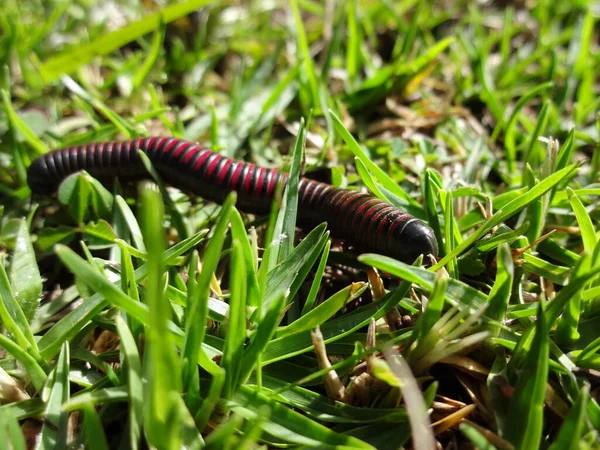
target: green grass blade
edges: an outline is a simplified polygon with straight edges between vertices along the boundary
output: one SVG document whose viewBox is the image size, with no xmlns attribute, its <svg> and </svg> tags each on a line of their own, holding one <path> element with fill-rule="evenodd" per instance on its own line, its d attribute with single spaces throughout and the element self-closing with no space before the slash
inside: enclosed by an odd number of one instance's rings
<svg viewBox="0 0 600 450">
<path fill-rule="evenodd" d="M 355 438 L 337 433 L 300 414 L 289 409 L 261 394 L 251 390 L 243 385 L 229 405 L 233 412 L 245 418 L 252 418 L 256 415 L 255 411 L 266 405 L 271 409 L 271 416 L 262 423 L 262 430 L 287 442 L 315 447 L 325 447 L 338 446 L 349 449 L 372 449 L 373 447 Z"/>
<path fill-rule="evenodd" d="M 395 195 L 410 202 L 414 202 L 414 200 L 407 195 L 380 167 L 373 163 L 355 139 L 346 128 L 339 117 L 334 112 L 330 110 L 330 114 L 333 121 L 336 132 L 340 135 L 354 155 L 358 158 L 383 186 Z"/>
<path fill-rule="evenodd" d="M 484 435 L 479 432 L 476 428 L 470 425 L 465 423 L 460 423 L 460 430 L 471 442 L 478 450 L 497 450 L 497 448 L 488 441 Z"/>
<path fill-rule="evenodd" d="M 544 404 L 548 371 L 549 349 L 548 322 L 541 302 L 538 307 L 537 321 L 534 325 L 535 331 L 531 347 L 525 356 L 514 393 L 509 406 L 509 417 L 519 417 L 519 420 L 508 421 L 505 433 L 506 439 L 514 445 L 516 449 L 528 449 L 539 448 L 542 436 Z"/>
<path fill-rule="evenodd" d="M 25 450 L 27 449 L 23 433 L 16 418 L 10 414 L 10 411 L 6 409 L 0 408 L 0 433 L 4 438 L 4 446 L 5 444 L 9 450 Z"/>
<path fill-rule="evenodd" d="M 439 271 L 436 275 L 432 292 L 426 307 L 415 326 L 415 335 L 423 339 L 429 332 L 441 316 L 444 305 L 444 299 L 446 292 L 448 281 L 448 274 L 444 271 Z"/>
<path fill-rule="evenodd" d="M 292 250 L 294 245 L 294 241 L 298 203 L 298 192 L 299 176 L 303 159 L 306 136 L 305 122 L 301 120 L 300 127 L 292 155 L 292 159 L 291 170 L 285 188 L 281 207 L 274 230 L 274 242 L 270 244 L 271 248 L 271 266 L 274 266 L 286 259 Z"/>
<path fill-rule="evenodd" d="M 289 289 L 300 271 L 306 262 L 310 260 L 313 252 L 320 252 L 328 238 L 325 234 L 326 224 L 321 224 L 310 232 L 296 247 L 288 257 L 268 274 L 268 279 L 263 302 L 266 307 Z"/>
<path fill-rule="evenodd" d="M 281 320 L 281 314 L 283 307 L 285 298 L 282 294 L 276 301 L 272 302 L 269 308 L 265 313 L 251 339 L 251 341 L 244 352 L 242 361 L 240 367 L 240 373 L 239 382 L 245 383 L 255 367 L 260 366 L 262 353 L 275 334 L 277 327 Z"/>
<path fill-rule="evenodd" d="M 489 294 L 489 305 L 486 311 L 488 317 L 497 322 L 503 322 L 509 302 L 513 284 L 514 276 L 514 262 L 511 251 L 507 244 L 504 243 L 498 246 L 496 257 L 497 267 L 497 272 L 494 284 Z M 496 335 L 499 330 L 495 329 L 493 334 Z"/>
<path fill-rule="evenodd" d="M 312 329 L 319 325 L 324 323 L 351 301 L 359 297 L 366 290 L 367 285 L 363 283 L 353 283 L 352 285 L 345 288 L 336 293 L 312 310 L 287 326 L 278 329 L 276 336 L 278 338 L 288 335 Z"/>
<path fill-rule="evenodd" d="M 165 35 L 165 29 L 164 24 L 162 24 L 154 33 L 148 54 L 146 58 L 138 70 L 134 73 L 132 83 L 134 91 L 140 87 L 146 79 L 153 68 L 160 54 Z"/>
<path fill-rule="evenodd" d="M 74 311 L 69 313 L 55 325 L 40 339 L 38 343 L 42 357 L 46 359 L 51 359 L 60 349 L 62 343 L 74 337 L 88 322 L 93 317 L 106 307 L 108 303 L 105 299 L 102 294 L 95 294 Z M 206 234 L 206 229 L 201 231 L 171 247 L 163 253 L 162 258 L 164 265 L 173 265 L 176 261 L 178 257 L 192 248 L 202 240 Z M 147 265 L 139 267 L 135 272 L 135 279 L 138 284 L 146 279 L 148 274 Z M 74 264 L 79 266 L 79 261 L 75 260 Z M 80 257 L 80 261 L 84 261 Z"/>
<path fill-rule="evenodd" d="M 36 155 L 41 155 L 47 153 L 48 149 L 46 145 L 40 140 L 23 119 L 21 119 L 13 108 L 10 98 L 9 93 L 2 89 L 0 93 L 3 102 L 5 113 L 14 129 L 18 131 L 25 139 L 29 145 L 35 152 Z"/>
<path fill-rule="evenodd" d="M 568 415 L 564 421 L 557 438 L 549 448 L 549 450 L 575 450 L 581 447 L 581 443 L 582 436 L 585 430 L 585 415 L 589 398 L 589 385 L 584 385 L 581 389 L 577 399 L 571 408 Z"/>
<path fill-rule="evenodd" d="M 232 279 L 229 314 L 227 324 L 227 333 L 221 362 L 221 366 L 225 371 L 226 375 L 225 384 L 223 391 L 223 398 L 227 399 L 231 397 L 236 390 L 242 357 L 244 350 L 244 343 L 246 339 L 246 318 L 244 313 L 246 309 L 246 292 L 247 290 L 245 272 L 246 272 L 244 257 L 240 242 L 236 240 L 233 244 L 233 249 L 231 261 L 231 273 Z"/>
<path fill-rule="evenodd" d="M 20 304 L 13 295 L 10 283 L 4 267 L 0 262 L 0 318 L 2 323 L 7 330 L 13 337 L 18 344 L 24 349 L 30 349 L 33 355 L 37 355 L 39 351 L 37 343 L 30 328 L 27 318 Z"/>
<path fill-rule="evenodd" d="M 592 255 L 598 241 L 598 239 L 592 221 L 584 206 L 578 196 L 574 193 L 572 189 L 567 188 L 567 190 L 569 201 L 574 212 L 579 226 L 585 251 Z"/>
<path fill-rule="evenodd" d="M 262 301 L 261 296 L 261 291 L 258 282 L 256 270 L 256 262 L 254 258 L 250 242 L 241 216 L 237 209 L 233 209 L 231 217 L 231 228 L 232 238 L 239 241 L 244 256 L 245 264 L 244 262 L 247 291 L 247 304 L 251 307 L 256 307 L 260 305 Z"/>
<path fill-rule="evenodd" d="M 304 103 L 305 108 L 311 108 L 316 111 L 319 109 L 319 82 L 318 78 L 312 57 L 297 0 L 291 0 L 289 5 L 294 18 L 297 47 L 297 57 L 301 64 L 302 70 L 298 71 L 301 86 L 304 88 L 300 90 L 301 98 L 305 98 Z"/>
<path fill-rule="evenodd" d="M 305 301 L 301 314 L 302 316 L 308 313 L 312 309 L 320 288 L 329 254 L 331 245 L 331 241 L 329 239 L 326 243 L 322 253 L 318 268 L 317 269 L 314 276 L 309 293 Z"/>
<path fill-rule="evenodd" d="M 87 404 L 83 407 L 83 415 L 84 425 L 83 425 L 87 446 L 91 450 L 108 450 L 109 448 L 108 442 L 105 434 L 103 430 L 102 423 L 94 407 L 94 406 Z"/>
<path fill-rule="evenodd" d="M 59 246 L 56 247 L 55 252 L 65 265 L 88 286 L 95 292 L 99 293 L 112 304 L 126 312 L 147 325 L 149 316 L 149 310 L 147 306 L 130 298 L 114 284 L 109 281 L 104 275 L 100 273 L 89 263 L 84 260 L 67 247 Z"/>
<path fill-rule="evenodd" d="M 169 330 L 169 320 L 171 316 L 170 304 L 163 299 L 164 281 L 164 267 L 160 256 L 164 250 L 166 238 L 162 227 L 164 218 L 163 202 L 157 186 L 149 183 L 143 185 L 141 192 L 142 230 L 145 244 L 148 251 L 148 280 L 144 297 L 149 311 L 149 316 L 146 329 L 147 347 L 145 370 L 146 387 L 145 397 L 147 404 L 144 416 L 145 433 L 151 445 L 167 448 L 167 443 L 179 436 L 181 424 L 177 421 L 178 416 L 169 417 L 169 413 L 175 406 L 172 400 L 172 395 L 180 396 L 181 392 L 181 375 L 180 360 L 176 352 L 174 339 Z"/>
<path fill-rule="evenodd" d="M 198 430 L 203 430 L 209 421 L 212 414 L 221 396 L 222 391 L 225 381 L 226 374 L 223 368 L 219 368 L 213 376 L 207 396 L 204 399 L 201 407 L 195 417 L 195 422 Z"/>
<path fill-rule="evenodd" d="M 38 363 L 24 348 L 0 333 L 0 345 L 6 352 L 10 354 L 21 364 L 22 364 L 28 375 L 34 388 L 38 393 L 42 390 L 47 379 L 47 376 L 43 368 Z"/>
<path fill-rule="evenodd" d="M 214 228 L 214 234 L 208 245 L 203 262 L 203 268 L 198 277 L 194 299 L 190 297 L 186 317 L 186 330 L 184 344 L 181 354 L 183 371 L 183 391 L 187 391 L 197 369 L 196 365 L 201 351 L 201 345 L 204 340 L 206 319 L 208 315 L 207 306 L 211 280 L 219 262 L 230 218 L 237 196 L 233 193 L 228 196 L 223 205 Z"/>
<path fill-rule="evenodd" d="M 151 14 L 138 21 L 129 24 L 124 27 L 102 36 L 90 43 L 49 58 L 40 68 L 42 76 L 47 83 L 57 79 L 63 74 L 73 72 L 83 65 L 89 63 L 94 57 L 108 54 L 154 30 L 158 30 L 162 23 L 169 23 L 196 10 L 209 3 L 211 0 L 190 0 L 171 5 L 156 13 Z"/>
<path fill-rule="evenodd" d="M 63 448 L 67 447 L 68 415 L 62 408 L 68 400 L 70 395 L 69 378 L 70 359 L 69 344 L 64 343 L 53 371 L 49 379 L 49 384 L 46 389 L 49 391 L 45 413 L 45 423 L 42 429 L 39 448 L 46 449 Z"/>
<path fill-rule="evenodd" d="M 403 282 L 401 285 L 378 301 L 361 307 L 349 314 L 327 322 L 320 327 L 325 343 L 334 342 L 369 324 L 372 319 L 377 320 L 382 317 L 400 302 L 408 293 L 410 286 L 410 282 Z M 265 365 L 309 351 L 314 348 L 310 331 L 306 331 L 276 339 L 270 340 L 262 356 Z"/>
<path fill-rule="evenodd" d="M 429 270 L 424 269 L 406 264 L 388 257 L 374 254 L 363 254 L 358 258 L 361 262 L 423 287 L 432 292 L 435 285 L 435 273 Z M 472 308 L 478 310 L 486 306 L 488 300 L 487 296 L 478 290 L 458 280 L 449 278 L 446 293 L 446 300 L 454 305 Z"/>
<path fill-rule="evenodd" d="M 124 199 L 120 196 L 118 194 L 115 198 L 116 204 L 119 212 L 125 221 L 127 225 L 132 238 L 135 245 L 136 249 L 142 252 L 146 252 L 145 246 L 140 228 L 136 218 L 131 209 Z"/>
<path fill-rule="evenodd" d="M 142 425 L 144 400 L 143 396 L 142 367 L 136 343 L 126 323 L 121 317 L 116 317 L 116 325 L 120 338 L 120 345 L 123 356 L 125 362 L 124 367 L 126 371 L 126 378 L 129 401 L 129 442 L 132 450 L 138 450 Z"/>
<path fill-rule="evenodd" d="M 431 268 L 436 270 L 444 266 L 451 260 L 461 254 L 493 228 L 508 219 L 554 187 L 574 175 L 576 171 L 577 166 L 573 164 L 557 172 L 538 183 L 533 188 L 511 201 L 497 212 L 489 219 L 476 231 L 455 248 L 440 261 Z"/>
</svg>

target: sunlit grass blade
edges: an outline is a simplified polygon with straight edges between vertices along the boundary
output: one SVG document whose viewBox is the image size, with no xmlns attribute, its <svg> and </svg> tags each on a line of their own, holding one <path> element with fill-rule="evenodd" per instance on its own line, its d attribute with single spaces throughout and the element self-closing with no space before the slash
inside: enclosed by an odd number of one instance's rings
<svg viewBox="0 0 600 450">
<path fill-rule="evenodd" d="M 231 214 L 237 197 L 234 192 L 226 198 L 215 225 L 213 236 L 208 245 L 204 257 L 202 270 L 198 276 L 194 298 L 189 298 L 186 316 L 186 330 L 184 344 L 181 354 L 183 371 L 183 386 L 184 392 L 188 390 L 194 374 L 198 370 L 196 365 L 199 359 L 199 355 L 206 331 L 205 326 L 208 313 L 207 303 L 210 290 L 210 283 L 220 258 Z M 190 408 L 193 415 L 195 408 Z"/>
<path fill-rule="evenodd" d="M 348 314 L 325 323 L 320 326 L 325 343 L 334 342 L 369 324 L 371 319 L 377 320 L 387 313 L 401 301 L 407 294 L 411 286 L 411 282 L 403 281 L 400 286 L 376 302 L 363 306 Z M 306 352 L 314 348 L 310 331 L 305 331 L 269 341 L 262 356 L 265 365 Z"/>
<path fill-rule="evenodd" d="M 162 24 L 154 33 L 148 54 L 138 70 L 134 73 L 132 83 L 134 91 L 140 87 L 148 76 L 156 62 L 160 54 L 160 53 L 165 35 L 165 29 L 164 24 Z"/>
<path fill-rule="evenodd" d="M 146 329 L 147 343 L 147 352 L 145 356 L 145 378 L 147 382 L 144 396 L 147 402 L 144 417 L 145 433 L 150 444 L 167 448 L 167 443 L 178 435 L 181 424 L 177 421 L 178 416 L 171 417 L 167 416 L 176 406 L 172 400 L 172 394 L 181 395 L 181 371 L 179 358 L 175 351 L 175 343 L 168 327 L 168 321 L 171 316 L 170 304 L 163 299 L 164 281 L 164 267 L 160 256 L 164 250 L 166 238 L 162 227 L 164 218 L 163 202 L 157 187 L 149 183 L 143 185 L 141 190 L 142 230 L 145 244 L 148 251 L 148 280 L 144 297 L 149 311 L 149 317 Z"/>
<path fill-rule="evenodd" d="M 569 188 L 567 188 L 567 192 L 570 204 L 574 212 L 581 231 L 581 235 L 585 251 L 592 255 L 598 241 L 598 239 L 591 219 L 583 204 L 577 195 Z"/>
<path fill-rule="evenodd" d="M 572 406 L 567 417 L 564 421 L 559 433 L 555 441 L 549 448 L 549 450 L 574 450 L 580 447 L 583 434 L 585 430 L 585 416 L 587 406 L 589 399 L 589 385 L 584 385 L 580 390 L 578 398 Z"/>
<path fill-rule="evenodd" d="M 38 353 L 38 348 L 37 343 L 30 328 L 28 320 L 19 303 L 13 296 L 11 286 L 5 269 L 2 263 L 0 263 L 0 318 L 4 326 L 11 335 L 18 345 L 25 349 L 31 348 L 33 356 Z"/>
<path fill-rule="evenodd" d="M 108 54 L 150 32 L 159 28 L 162 23 L 168 23 L 192 12 L 209 3 L 211 0 L 189 0 L 166 7 L 161 11 L 149 15 L 138 21 L 129 24 L 124 27 L 102 36 L 86 45 L 80 46 L 75 49 L 68 50 L 61 54 L 48 58 L 40 69 L 45 82 L 50 82 L 55 80 L 65 73 L 70 73 L 76 70 L 81 66 L 90 62 L 94 57 Z"/>
<path fill-rule="evenodd" d="M 47 391 L 47 398 L 45 414 L 45 423 L 42 429 L 40 440 L 41 443 L 40 448 L 44 449 L 63 448 L 67 446 L 68 419 L 68 415 L 62 408 L 64 403 L 68 401 L 70 395 L 69 376 L 70 360 L 69 343 L 64 343 L 53 371 L 48 380 L 48 384 L 45 389 L 45 394 Z"/>
<path fill-rule="evenodd" d="M 136 137 L 138 134 L 133 126 L 126 120 L 121 117 L 107 106 L 106 104 L 99 99 L 88 92 L 72 78 L 65 75 L 62 79 L 63 85 L 84 101 L 88 103 L 96 109 L 118 129 L 128 138 Z"/>
<path fill-rule="evenodd" d="M 0 408 L 0 435 L 4 436 L 4 445 L 6 445 L 8 449 L 15 450 L 25 450 L 27 449 L 23 433 L 16 418 L 10 414 L 8 410 Z"/>
<path fill-rule="evenodd" d="M 108 303 L 105 299 L 102 294 L 96 293 L 79 307 L 69 313 L 56 324 L 40 339 L 38 343 L 42 357 L 46 359 L 51 359 L 60 349 L 62 343 L 78 334 L 88 321 L 106 307 Z M 180 255 L 186 252 L 196 245 L 203 239 L 206 234 L 206 229 L 201 231 L 171 247 L 162 254 L 162 260 L 164 265 L 172 265 Z M 143 265 L 135 271 L 135 281 L 139 283 L 148 277 L 147 265 Z M 58 246 L 58 251 L 63 251 L 66 255 L 69 249 L 59 250 L 63 247 Z M 74 265 L 78 267 L 80 263 L 75 260 Z M 124 295 L 118 288 L 119 296 Z M 102 279 L 102 283 L 109 281 Z M 78 261 L 83 261 L 80 257 Z M 139 310 L 139 307 L 134 310 Z"/>
<path fill-rule="evenodd" d="M 503 222 L 521 210 L 529 204 L 553 188 L 558 184 L 573 176 L 577 169 L 577 165 L 570 165 L 538 183 L 530 190 L 511 201 L 505 206 L 499 210 L 490 218 L 476 231 L 455 248 L 440 261 L 432 267 L 433 271 L 445 265 L 451 260 L 461 254 L 477 241 L 480 239 L 495 226 Z"/>
<path fill-rule="evenodd" d="M 514 261 L 510 249 L 507 244 L 501 244 L 497 250 L 496 256 L 497 270 L 495 282 L 489 294 L 489 305 L 486 311 L 488 317 L 495 321 L 500 322 L 504 320 L 509 302 L 513 284 L 514 274 Z M 493 324 L 494 329 L 492 334 L 497 335 L 499 330 Z"/>
<path fill-rule="evenodd" d="M 24 368 L 27 372 L 33 386 L 37 392 L 41 391 L 47 379 L 46 373 L 43 367 L 22 347 L 4 335 L 0 335 L 0 345 L 6 352 L 14 357 Z"/>
<path fill-rule="evenodd" d="M 25 139 L 29 145 L 35 152 L 36 155 L 41 155 L 47 152 L 48 148 L 35 134 L 31 129 L 17 114 L 12 105 L 9 93 L 2 89 L 0 93 L 3 102 L 5 113 L 14 129 L 18 131 Z"/>
<path fill-rule="evenodd" d="M 326 224 L 321 224 L 310 232 L 294 249 L 287 258 L 269 273 L 263 301 L 265 306 L 267 306 L 290 288 L 297 274 L 308 260 L 309 261 L 313 252 L 319 252 L 324 246 L 328 236 L 325 234 Z"/>
<path fill-rule="evenodd" d="M 537 322 L 533 325 L 535 333 L 531 347 L 524 359 L 515 390 L 509 406 L 509 416 L 521 418 L 518 420 L 508 421 L 505 435 L 506 439 L 514 445 L 516 449 L 529 449 L 538 448 L 542 438 L 544 403 L 548 370 L 549 348 L 548 325 L 542 303 L 538 307 Z"/>
<path fill-rule="evenodd" d="M 121 317 L 116 317 L 116 324 L 120 339 L 120 344 L 125 364 L 124 367 L 127 372 L 126 381 L 128 390 L 129 402 L 129 440 L 132 450 L 137 450 L 140 441 L 143 413 L 143 409 L 144 401 L 143 396 L 142 367 L 136 343 L 126 323 Z"/>
<path fill-rule="evenodd" d="M 87 404 L 83 407 L 84 433 L 86 437 L 87 448 L 94 450 L 108 450 L 109 448 L 108 442 L 105 434 L 103 430 L 102 423 L 93 405 Z"/>
<path fill-rule="evenodd" d="M 112 283 L 92 265 L 84 260 L 67 247 L 61 246 L 57 246 L 55 250 L 56 253 L 66 266 L 88 286 L 95 292 L 101 294 L 105 299 L 142 322 L 148 324 L 149 312 L 148 306 L 132 299 L 115 285 Z"/>
<path fill-rule="evenodd" d="M 374 448 L 355 438 L 337 433 L 314 421 L 270 399 L 264 395 L 256 392 L 247 387 L 242 386 L 228 406 L 237 414 L 246 418 L 252 418 L 256 416 L 255 411 L 266 404 L 271 410 L 271 415 L 263 424 L 261 428 L 270 434 L 286 442 L 307 445 L 314 447 L 333 446 L 340 446 L 350 449 L 370 449 Z"/>
<path fill-rule="evenodd" d="M 274 266 L 286 259 L 294 247 L 294 241 L 298 203 L 298 192 L 299 176 L 303 160 L 306 137 L 305 122 L 301 120 L 300 127 L 292 155 L 292 159 L 291 170 L 284 191 L 281 208 L 277 218 L 274 230 L 273 242 L 269 244 L 271 247 L 270 260 L 270 266 Z"/>
<path fill-rule="evenodd" d="M 19 226 L 10 272 L 10 282 L 15 298 L 19 304 L 27 320 L 31 322 L 40 302 L 42 290 L 42 282 L 37 263 L 35 254 L 26 222 L 21 219 Z"/>
<path fill-rule="evenodd" d="M 349 302 L 359 297 L 366 290 L 367 285 L 363 283 L 353 283 L 353 284 L 341 290 L 300 318 L 296 320 L 289 325 L 278 329 L 276 336 L 279 338 L 291 334 L 311 329 L 325 322 L 342 308 Z"/>
<path fill-rule="evenodd" d="M 330 250 L 331 245 L 331 241 L 328 240 L 322 252 L 320 261 L 318 266 L 308 295 L 306 299 L 302 310 L 301 315 L 304 315 L 310 311 L 313 307 L 315 301 L 317 297 L 325 269 Z"/>
<path fill-rule="evenodd" d="M 261 362 L 262 353 L 273 337 L 281 319 L 281 313 L 285 298 L 282 294 L 276 301 L 272 302 L 269 308 L 265 313 L 252 337 L 250 342 L 244 352 L 240 367 L 240 374 L 239 379 L 240 383 L 245 383 L 255 367 L 260 370 L 258 366 Z"/>
<path fill-rule="evenodd" d="M 146 250 L 142 235 L 141 230 L 137 221 L 131 209 L 122 196 L 116 195 L 115 199 L 117 207 L 120 213 L 127 224 L 129 231 L 137 249 L 142 252 L 146 252 Z"/>
<path fill-rule="evenodd" d="M 355 139 L 349 132 L 343 124 L 340 118 L 332 111 L 329 112 L 333 121 L 336 132 L 340 135 L 354 155 L 358 158 L 383 186 L 395 195 L 410 202 L 415 201 L 405 193 L 381 168 L 371 161 L 371 160 Z"/>
<path fill-rule="evenodd" d="M 299 8 L 297 0 L 290 1 L 290 8 L 294 19 L 297 48 L 297 59 L 300 61 L 302 68 L 298 73 L 300 83 L 303 88 L 300 92 L 300 95 L 303 100 L 305 109 L 307 110 L 312 108 L 314 111 L 318 111 L 319 105 L 319 81 L 314 64 Z"/>
<path fill-rule="evenodd" d="M 231 215 L 231 228 L 232 238 L 239 241 L 244 257 L 244 263 L 247 291 L 247 305 L 250 307 L 256 307 L 262 303 L 261 292 L 258 282 L 256 270 L 256 262 L 253 256 L 253 254 L 250 241 L 240 214 L 235 208 Z"/>
<path fill-rule="evenodd" d="M 433 326 L 439 319 L 443 310 L 444 304 L 444 299 L 446 292 L 448 281 L 448 275 L 445 271 L 441 270 L 436 275 L 432 292 L 427 304 L 427 306 L 415 326 L 415 332 L 418 337 L 423 338 L 430 331 Z"/>
<path fill-rule="evenodd" d="M 227 322 L 227 332 L 221 362 L 221 366 L 225 371 L 226 375 L 223 393 L 223 398 L 229 399 L 237 389 L 238 379 L 244 351 L 244 343 L 246 339 L 246 317 L 244 313 L 246 310 L 246 295 L 247 289 L 245 273 L 246 271 L 244 258 L 242 251 L 241 244 L 236 240 L 233 244 L 233 249 L 231 261 L 231 273 L 232 279 L 229 314 Z"/>
<path fill-rule="evenodd" d="M 359 257 L 359 261 L 413 283 L 422 286 L 428 290 L 433 291 L 435 284 L 435 280 L 436 274 L 429 270 L 409 265 L 385 256 L 372 254 L 364 254 Z M 464 306 L 478 310 L 486 306 L 488 298 L 485 294 L 462 282 L 449 277 L 446 292 L 446 300 L 457 306 Z"/>
</svg>

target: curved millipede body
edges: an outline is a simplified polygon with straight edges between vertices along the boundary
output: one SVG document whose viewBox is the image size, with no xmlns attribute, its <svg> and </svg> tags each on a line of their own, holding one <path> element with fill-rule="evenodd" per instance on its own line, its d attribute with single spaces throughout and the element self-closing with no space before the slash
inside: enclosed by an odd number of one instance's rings
<svg viewBox="0 0 600 450">
<path fill-rule="evenodd" d="M 276 170 L 260 168 L 252 164 L 232 160 L 198 144 L 171 137 L 150 137 L 120 142 L 93 143 L 55 150 L 35 160 L 28 170 L 28 182 L 33 192 L 43 194 L 56 191 L 61 181 L 69 175 L 82 170 L 101 180 L 116 177 L 124 181 L 146 177 L 147 172 L 137 151 L 142 151 L 147 155 L 158 172 L 168 183 L 184 191 L 192 193 L 211 201 L 220 202 L 234 189 L 238 194 L 237 206 L 241 211 L 258 214 L 268 214 L 278 183 L 286 183 L 288 175 Z M 326 221 L 333 236 L 342 238 L 359 250 L 387 255 L 411 264 L 420 254 L 437 256 L 438 246 L 432 230 L 422 222 L 403 211 L 371 195 L 339 188 L 301 177 L 299 184 L 298 222 L 300 226 L 311 227 Z"/>
</svg>

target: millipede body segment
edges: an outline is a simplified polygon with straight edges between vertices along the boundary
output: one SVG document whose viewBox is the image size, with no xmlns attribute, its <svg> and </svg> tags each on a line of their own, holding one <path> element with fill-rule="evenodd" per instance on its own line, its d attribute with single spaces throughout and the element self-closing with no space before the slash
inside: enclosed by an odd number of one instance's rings
<svg viewBox="0 0 600 450">
<path fill-rule="evenodd" d="M 278 183 L 287 183 L 288 174 L 271 169 L 260 168 L 252 164 L 232 160 L 198 144 L 171 137 L 151 137 L 119 142 L 94 143 L 55 150 L 35 160 L 28 170 L 28 182 L 33 192 L 43 194 L 54 192 L 66 177 L 83 169 L 100 180 L 116 177 L 124 181 L 143 178 L 149 176 L 137 151 L 142 151 L 147 155 L 158 172 L 167 182 L 175 187 L 214 202 L 222 202 L 231 191 L 235 190 L 238 194 L 237 206 L 241 211 L 257 214 L 268 214 Z M 333 236 L 343 239 L 361 251 L 383 254 L 411 264 L 420 254 L 437 256 L 438 248 L 433 231 L 421 221 L 401 210 L 371 195 L 340 188 L 301 177 L 299 185 L 298 223 L 304 227 L 313 227 L 326 220 Z"/>
</svg>

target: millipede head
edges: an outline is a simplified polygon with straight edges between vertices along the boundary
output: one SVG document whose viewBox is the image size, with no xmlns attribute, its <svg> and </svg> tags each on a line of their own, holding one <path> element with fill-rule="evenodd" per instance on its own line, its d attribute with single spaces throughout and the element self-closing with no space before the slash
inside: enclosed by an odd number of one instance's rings
<svg viewBox="0 0 600 450">
<path fill-rule="evenodd" d="M 403 228 L 398 228 L 391 237 L 393 244 L 391 249 L 395 257 L 406 262 L 412 262 L 422 255 L 427 259 L 427 255 L 432 255 L 436 258 L 439 250 L 436 237 L 432 229 L 420 220 L 412 218 Z"/>
</svg>

